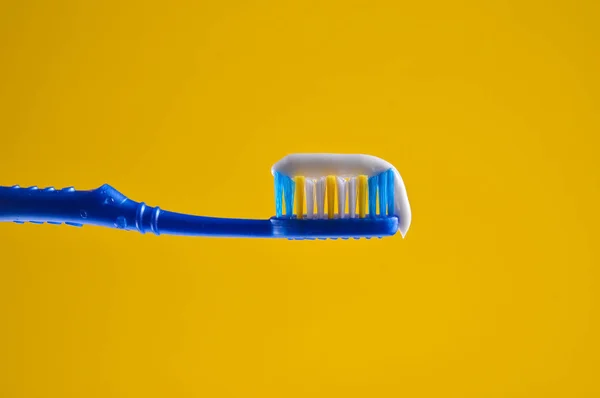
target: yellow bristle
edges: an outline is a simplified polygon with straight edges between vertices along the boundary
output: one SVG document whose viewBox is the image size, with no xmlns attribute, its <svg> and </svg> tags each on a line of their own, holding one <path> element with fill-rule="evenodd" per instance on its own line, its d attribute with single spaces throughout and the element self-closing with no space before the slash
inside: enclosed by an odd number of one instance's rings
<svg viewBox="0 0 600 398">
<path fill-rule="evenodd" d="M 331 175 L 327 177 L 327 186 L 326 191 L 327 199 L 327 203 L 328 219 L 334 219 L 335 209 L 336 184 L 336 177 Z"/>
<path fill-rule="evenodd" d="M 366 212 L 367 186 L 367 182 L 368 180 L 366 175 L 359 175 L 358 178 L 358 212 L 360 218 L 365 218 Z"/>
<path fill-rule="evenodd" d="M 303 219 L 304 201 L 305 177 L 300 176 L 294 177 L 295 185 L 295 200 L 296 214 L 298 219 Z"/>
</svg>

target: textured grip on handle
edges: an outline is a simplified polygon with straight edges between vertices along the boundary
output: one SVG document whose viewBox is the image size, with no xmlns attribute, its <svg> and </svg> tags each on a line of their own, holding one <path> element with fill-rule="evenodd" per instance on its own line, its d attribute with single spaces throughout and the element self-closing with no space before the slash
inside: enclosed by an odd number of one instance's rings
<svg viewBox="0 0 600 398">
<path fill-rule="evenodd" d="M 32 187 L 22 188 L 18 186 L 6 187 L 0 187 L 0 221 L 4 221 L 60 224 L 61 223 L 74 226 L 93 225 L 129 230 L 136 230 L 144 233 L 147 229 L 158 234 L 158 216 L 161 210 L 129 199 L 109 185 L 105 184 L 94 190 L 77 190 L 72 187 L 63 188 L 58 190 L 52 187 L 42 188 Z"/>
<path fill-rule="evenodd" d="M 0 221 L 10 221 L 14 218 L 13 222 L 20 224 L 27 222 L 35 224 L 43 224 L 45 223 L 58 225 L 62 224 L 79 227 L 83 225 L 82 223 L 67 221 L 52 221 L 48 220 L 44 221 L 37 220 L 35 216 L 28 218 L 23 211 L 26 203 L 37 197 L 43 196 L 47 193 L 66 192 L 76 192 L 75 188 L 71 186 L 58 190 L 53 187 L 38 188 L 37 186 L 21 187 L 17 184 L 10 187 L 4 187 L 0 186 Z M 21 202 L 22 207 L 17 203 L 15 206 L 15 200 Z"/>
</svg>

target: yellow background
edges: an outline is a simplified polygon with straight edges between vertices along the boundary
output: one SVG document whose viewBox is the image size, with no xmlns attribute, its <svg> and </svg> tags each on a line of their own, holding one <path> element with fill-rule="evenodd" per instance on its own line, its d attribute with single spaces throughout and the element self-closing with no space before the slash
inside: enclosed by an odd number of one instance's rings
<svg viewBox="0 0 600 398">
<path fill-rule="evenodd" d="M 591 397 L 600 395 L 599 209 L 600 10 L 599 1 L 454 1 L 450 2 L 314 1 L 94 2 L 93 1 L 2 1 L 0 8 L 0 184 L 92 188 L 108 182 L 132 198 L 173 210 L 220 216 L 270 217 L 274 212 L 270 165 L 288 153 L 313 151 L 374 154 L 395 164 L 405 179 L 413 210 L 413 224 L 406 239 L 306 242 L 199 239 L 143 235 L 108 229 L 0 224 L 0 397 L 10 397 Z"/>
</svg>

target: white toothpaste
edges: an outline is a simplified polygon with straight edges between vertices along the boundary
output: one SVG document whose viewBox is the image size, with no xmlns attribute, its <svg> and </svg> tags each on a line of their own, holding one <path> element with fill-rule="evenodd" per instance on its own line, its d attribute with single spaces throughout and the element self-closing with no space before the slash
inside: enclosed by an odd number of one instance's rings
<svg viewBox="0 0 600 398">
<path fill-rule="evenodd" d="M 330 175 L 347 178 L 361 175 L 374 176 L 390 169 L 394 171 L 394 209 L 399 218 L 399 230 L 404 238 L 411 224 L 411 210 L 403 180 L 395 167 L 388 162 L 375 156 L 359 154 L 333 154 L 315 153 L 313 154 L 291 154 L 278 161 L 272 168 L 272 175 L 277 172 L 290 177 L 301 176 L 308 178 L 318 179 Z M 317 181 L 317 202 L 319 201 L 318 192 L 321 190 Z"/>
</svg>

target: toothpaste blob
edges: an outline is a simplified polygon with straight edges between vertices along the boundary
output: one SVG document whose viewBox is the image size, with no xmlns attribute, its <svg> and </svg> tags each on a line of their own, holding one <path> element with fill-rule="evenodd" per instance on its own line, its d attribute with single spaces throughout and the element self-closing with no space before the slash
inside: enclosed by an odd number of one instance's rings
<svg viewBox="0 0 600 398">
<path fill-rule="evenodd" d="M 321 179 L 328 176 L 336 176 L 342 178 L 350 178 L 365 174 L 370 177 L 376 176 L 390 169 L 394 174 L 394 212 L 399 218 L 399 231 L 404 238 L 411 224 L 411 210 L 403 180 L 395 167 L 388 162 L 375 156 L 359 154 L 327 154 L 315 153 L 313 154 L 291 154 L 278 161 L 271 169 L 272 174 L 279 173 L 288 177 L 303 176 L 310 179 Z"/>
</svg>

